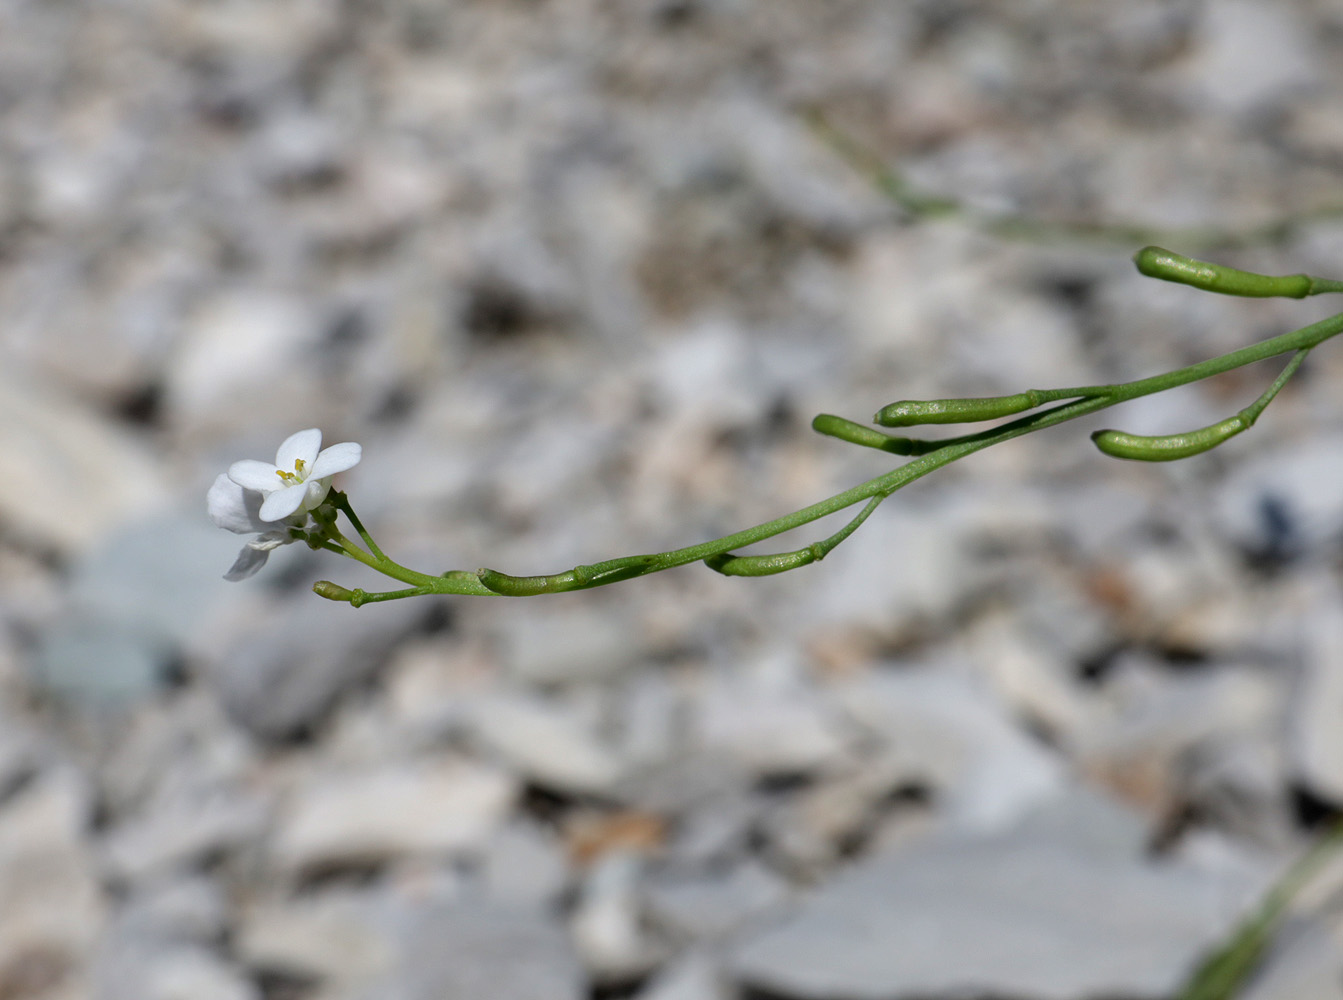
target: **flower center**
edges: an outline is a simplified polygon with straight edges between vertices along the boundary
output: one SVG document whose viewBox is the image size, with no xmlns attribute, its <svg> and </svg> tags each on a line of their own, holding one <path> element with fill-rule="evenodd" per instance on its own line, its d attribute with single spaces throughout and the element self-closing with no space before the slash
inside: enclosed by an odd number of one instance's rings
<svg viewBox="0 0 1343 1000">
<path fill-rule="evenodd" d="M 294 466 L 295 471 L 291 473 L 280 469 L 276 469 L 276 474 L 286 486 L 297 485 L 305 481 L 305 468 L 306 464 L 304 460 L 300 458 L 295 460 Z"/>
</svg>

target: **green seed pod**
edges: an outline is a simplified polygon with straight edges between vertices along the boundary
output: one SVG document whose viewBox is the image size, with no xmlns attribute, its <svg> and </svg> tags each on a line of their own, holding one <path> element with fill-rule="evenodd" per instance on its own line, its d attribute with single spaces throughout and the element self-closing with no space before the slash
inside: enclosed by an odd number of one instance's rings
<svg viewBox="0 0 1343 1000">
<path fill-rule="evenodd" d="M 903 456 L 921 455 L 940 447 L 943 442 L 931 442 L 889 435 L 842 417 L 829 414 L 819 414 L 813 419 L 812 428 L 819 433 L 856 444 Z"/>
<path fill-rule="evenodd" d="M 579 565 L 570 570 L 552 575 L 520 577 L 512 576 L 489 569 L 480 569 L 474 575 L 483 587 L 493 593 L 505 596 L 534 596 L 542 594 L 568 592 L 618 582 L 644 574 L 657 564 L 657 556 L 642 555 L 610 560 L 596 565 Z"/>
<path fill-rule="evenodd" d="M 879 494 L 872 497 L 860 512 L 840 530 L 825 539 L 798 550 L 764 555 L 740 556 L 727 552 L 706 558 L 704 562 L 710 568 L 724 575 L 735 576 L 765 576 L 789 571 L 824 559 L 826 555 L 850 536 L 885 499 L 887 494 Z"/>
<path fill-rule="evenodd" d="M 757 577 L 777 574 L 801 567 L 823 559 L 826 552 L 819 542 L 805 548 L 788 552 L 765 555 L 741 556 L 724 553 L 705 560 L 706 565 L 717 572 L 730 576 Z"/>
<path fill-rule="evenodd" d="M 1133 257 L 1138 270 L 1146 276 L 1189 285 L 1200 289 L 1223 294 L 1247 297 L 1279 297 L 1304 298 L 1315 290 L 1315 280 L 1304 274 L 1284 276 L 1268 276 L 1193 259 L 1156 246 L 1147 246 Z"/>
<path fill-rule="evenodd" d="M 1240 414 L 1192 432 L 1161 436 L 1139 436 L 1115 430 L 1100 430 L 1091 435 L 1092 440 L 1103 453 L 1117 458 L 1141 461 L 1171 461 L 1186 458 L 1209 450 L 1248 428 L 1250 424 Z"/>
<path fill-rule="evenodd" d="M 532 596 L 575 589 L 581 585 L 576 582 L 573 571 L 546 576 L 515 577 L 489 569 L 481 569 L 476 573 L 482 585 L 492 592 L 505 596 Z"/>
<path fill-rule="evenodd" d="M 903 400 L 888 405 L 877 412 L 873 419 L 878 425 L 890 427 L 926 424 L 962 423 L 989 420 L 1011 415 L 1039 406 L 1043 401 L 1038 392 L 1032 390 L 1008 396 L 927 400 Z"/>
</svg>

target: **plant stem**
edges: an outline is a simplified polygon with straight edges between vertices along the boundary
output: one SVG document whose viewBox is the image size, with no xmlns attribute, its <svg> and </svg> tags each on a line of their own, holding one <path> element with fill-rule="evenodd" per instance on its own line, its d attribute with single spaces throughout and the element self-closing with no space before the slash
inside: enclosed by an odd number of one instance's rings
<svg viewBox="0 0 1343 1000">
<path fill-rule="evenodd" d="M 621 557 L 542 576 L 517 577 L 484 568 L 474 573 L 458 570 L 435 576 L 414 571 L 388 558 L 368 534 L 343 493 L 334 494 L 337 508 L 344 512 L 370 550 L 360 549 L 331 524 L 325 537 L 344 554 L 389 577 L 412 585 L 410 589 L 373 594 L 351 591 L 353 604 L 432 594 L 479 596 L 525 596 L 590 589 L 704 560 L 722 571 L 736 565 L 742 576 L 779 572 L 812 563 L 847 538 L 881 499 L 932 472 L 979 450 L 1150 394 L 1198 381 L 1293 350 L 1299 354 L 1262 397 L 1241 413 L 1253 421 L 1299 365 L 1306 351 L 1343 331 L 1342 312 L 1305 327 L 1174 371 L 1119 384 L 1027 391 L 1031 404 L 1061 403 L 992 428 L 942 441 L 910 442 L 908 448 L 917 456 L 898 468 L 789 514 L 712 540 L 664 552 Z M 865 500 L 875 501 L 848 526 L 820 543 L 788 553 L 756 557 L 733 557 L 732 551 L 798 528 Z M 841 436 L 868 445 L 856 432 L 841 428 Z"/>
<path fill-rule="evenodd" d="M 1120 403 L 1204 379 L 1284 353 L 1311 348 L 1343 331 L 1343 312 L 1311 325 L 1181 369 L 1127 383 L 1035 391 L 1042 403 L 1066 399 L 1073 401 L 1029 415 L 992 429 L 958 438 L 887 473 L 787 515 L 720 538 L 661 553 L 614 559 L 548 576 L 513 577 L 490 570 L 481 571 L 480 577 L 490 591 L 506 596 L 525 596 L 592 588 L 706 559 L 779 535 L 877 495 L 887 495 L 941 467 L 987 447 L 1113 406 Z M 437 593 L 462 593 L 456 589 L 443 587 Z"/>
</svg>

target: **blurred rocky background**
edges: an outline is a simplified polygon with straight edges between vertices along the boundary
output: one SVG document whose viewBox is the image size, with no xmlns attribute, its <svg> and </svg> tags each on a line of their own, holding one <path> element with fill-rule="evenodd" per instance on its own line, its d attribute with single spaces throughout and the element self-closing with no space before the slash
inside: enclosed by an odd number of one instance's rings
<svg viewBox="0 0 1343 1000">
<path fill-rule="evenodd" d="M 1343 273 L 1343 9 L 1333 0 L 807 2 L 803 0 L 0 0 L 0 997 L 4 1000 L 847 1000 L 1167 998 L 1343 802 L 1343 353 L 1326 344 L 1249 435 L 1187 463 L 1146 468 L 1103 458 L 1086 439 L 1095 426 L 1176 432 L 1228 415 L 1253 400 L 1277 369 L 1261 366 L 1011 443 L 936 474 L 895 497 L 824 564 L 771 580 L 723 579 L 700 566 L 562 598 L 403 601 L 351 610 L 311 596 L 314 579 L 377 587 L 355 564 L 288 546 L 248 583 L 222 582 L 240 542 L 205 519 L 204 490 L 232 459 L 269 457 L 285 435 L 311 425 L 366 449 L 344 486 L 385 548 L 412 566 L 536 572 L 697 541 L 779 515 L 886 470 L 893 459 L 811 434 L 818 410 L 862 418 L 892 400 L 1139 378 L 1326 316 L 1329 303 L 1227 300 L 1139 278 L 1128 259 L 1141 243 L 1102 226 L 1205 232 L 1251 233 L 1219 259 L 1272 272 Z M 1300 902 L 1248 992 L 1256 1000 L 1343 998 L 1338 877 L 1324 876 Z M 896 205 L 815 126 L 817 113 L 928 197 L 956 198 L 966 210 L 940 219 Z M 1039 219 L 1033 240 L 992 220 Z"/>
</svg>

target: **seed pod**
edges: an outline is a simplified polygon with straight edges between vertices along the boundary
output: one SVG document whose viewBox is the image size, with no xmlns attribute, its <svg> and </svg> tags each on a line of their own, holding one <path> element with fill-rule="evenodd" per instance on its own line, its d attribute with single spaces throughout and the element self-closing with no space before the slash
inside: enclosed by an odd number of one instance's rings
<svg viewBox="0 0 1343 1000">
<path fill-rule="evenodd" d="M 792 551 L 765 555 L 739 556 L 727 553 L 705 559 L 706 566 L 724 575 L 757 577 L 777 574 L 801 567 L 823 559 L 827 553 L 818 542 L 805 548 Z"/>
<path fill-rule="evenodd" d="M 578 588 L 572 571 L 548 576 L 519 577 L 501 573 L 490 569 L 481 569 L 476 573 L 483 586 L 494 593 L 506 596 L 534 596 L 546 593 L 561 592 Z"/>
<path fill-rule="evenodd" d="M 1184 284 L 1216 293 L 1246 297 L 1280 297 L 1303 298 L 1313 292 L 1315 280 L 1304 274 L 1284 276 L 1268 276 L 1240 270 L 1190 258 L 1156 246 L 1148 246 L 1139 251 L 1134 258 L 1138 271 L 1147 276 Z"/>
<path fill-rule="evenodd" d="M 943 442 L 932 442 L 888 435 L 845 418 L 829 414 L 819 414 L 813 419 L 812 428 L 819 433 L 852 443 L 899 455 L 910 456 L 925 454 L 941 446 Z"/>
<path fill-rule="evenodd" d="M 1209 450 L 1248 428 L 1250 424 L 1240 414 L 1192 432 L 1161 436 L 1141 436 L 1114 430 L 1100 430 L 1091 435 L 1092 440 L 1103 453 L 1117 458 L 1141 461 L 1171 461 L 1186 458 Z"/>
<path fill-rule="evenodd" d="M 873 419 L 878 425 L 890 427 L 926 424 L 962 423 L 989 420 L 1011 415 L 1039 406 L 1043 401 L 1038 392 L 1032 390 L 1018 394 L 995 397 L 924 400 L 903 400 L 888 405 L 877 412 Z"/>
<path fill-rule="evenodd" d="M 850 536 L 885 499 L 887 494 L 879 494 L 872 497 L 860 512 L 840 530 L 820 542 L 815 542 L 804 548 L 787 552 L 747 556 L 740 556 L 729 553 L 721 553 L 707 558 L 703 561 L 710 568 L 724 575 L 735 576 L 765 576 L 789 571 L 824 559 L 826 555 Z"/>
</svg>

